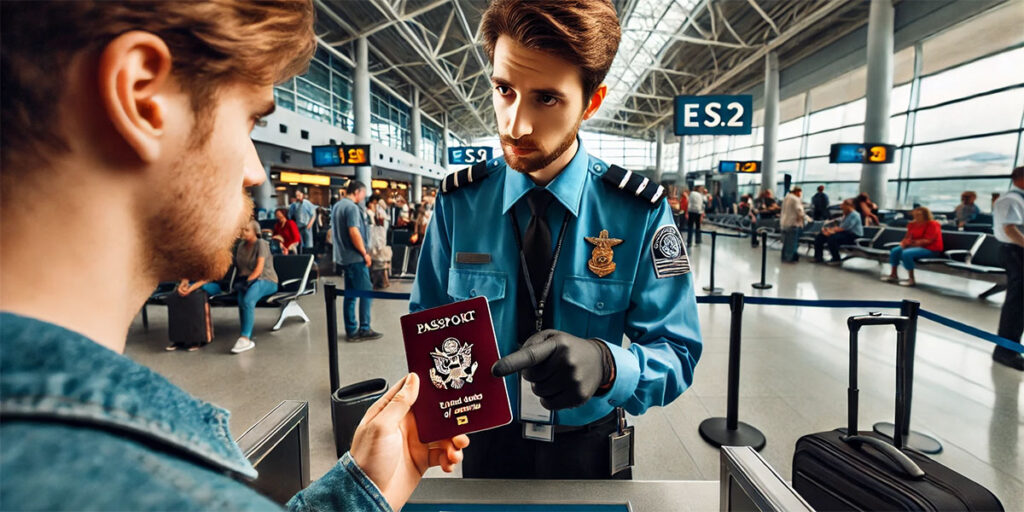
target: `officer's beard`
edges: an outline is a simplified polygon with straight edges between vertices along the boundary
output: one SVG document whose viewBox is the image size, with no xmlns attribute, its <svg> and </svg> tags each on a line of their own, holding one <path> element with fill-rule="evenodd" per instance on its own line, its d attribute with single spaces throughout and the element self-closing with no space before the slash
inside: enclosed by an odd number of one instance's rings
<svg viewBox="0 0 1024 512">
<path fill-rule="evenodd" d="M 582 114 L 573 127 L 555 150 L 547 154 L 536 151 L 541 154 L 520 156 L 512 152 L 512 147 L 529 148 L 538 148 L 540 147 L 527 137 L 515 139 L 505 134 L 500 134 L 500 141 L 507 165 L 520 173 L 529 174 L 545 168 L 564 154 L 572 145 L 576 138 L 583 119 Z"/>
</svg>

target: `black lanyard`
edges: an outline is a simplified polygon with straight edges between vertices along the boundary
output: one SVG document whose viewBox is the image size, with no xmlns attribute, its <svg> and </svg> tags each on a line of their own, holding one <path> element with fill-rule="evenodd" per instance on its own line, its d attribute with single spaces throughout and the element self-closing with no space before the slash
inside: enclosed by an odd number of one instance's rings
<svg viewBox="0 0 1024 512">
<path fill-rule="evenodd" d="M 522 236 L 519 229 L 517 216 L 515 212 L 515 204 L 510 210 L 516 242 L 519 249 L 521 267 L 534 311 L 536 322 L 536 332 L 540 332 L 543 327 L 543 321 L 544 309 L 551 287 L 555 270 L 571 215 L 569 211 L 565 211 L 565 217 L 562 223 L 557 241 L 552 263 L 542 293 L 539 298 L 535 292 L 523 249 Z M 545 219 L 538 219 L 539 222 L 545 222 Z"/>
</svg>

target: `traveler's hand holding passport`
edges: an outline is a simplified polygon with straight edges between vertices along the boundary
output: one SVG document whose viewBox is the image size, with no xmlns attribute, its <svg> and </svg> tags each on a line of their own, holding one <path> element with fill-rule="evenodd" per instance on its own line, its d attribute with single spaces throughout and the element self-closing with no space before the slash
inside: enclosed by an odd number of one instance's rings
<svg viewBox="0 0 1024 512">
<path fill-rule="evenodd" d="M 350 454 L 355 462 L 380 490 L 393 510 L 400 510 L 409 498 L 425 472 L 430 467 L 439 465 L 446 472 L 450 472 L 463 459 L 462 449 L 470 444 L 467 435 L 459 435 L 436 442 L 424 443 L 420 441 L 415 419 L 410 409 L 419 396 L 420 380 L 416 374 L 412 372 L 395 385 L 366 412 L 355 433 Z"/>
</svg>

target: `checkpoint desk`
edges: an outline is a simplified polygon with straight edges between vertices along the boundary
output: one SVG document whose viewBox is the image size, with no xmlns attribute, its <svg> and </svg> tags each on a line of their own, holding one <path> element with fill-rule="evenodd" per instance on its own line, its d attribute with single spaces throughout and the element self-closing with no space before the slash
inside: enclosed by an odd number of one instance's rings
<svg viewBox="0 0 1024 512">
<path fill-rule="evenodd" d="M 717 511 L 719 507 L 720 485 L 718 481 L 632 481 L 610 480 L 499 480 L 436 478 L 424 478 L 403 510 L 409 512 L 466 511 L 473 510 L 511 512 L 515 511 L 592 512 L 662 512 Z M 467 505 L 505 505 L 501 507 L 474 508 Z"/>
</svg>

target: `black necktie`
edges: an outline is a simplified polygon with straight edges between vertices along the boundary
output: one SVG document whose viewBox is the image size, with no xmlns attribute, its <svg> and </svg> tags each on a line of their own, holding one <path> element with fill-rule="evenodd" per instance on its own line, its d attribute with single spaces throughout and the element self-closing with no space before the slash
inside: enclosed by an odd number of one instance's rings
<svg viewBox="0 0 1024 512">
<path fill-rule="evenodd" d="M 542 295 L 552 264 L 552 243 L 551 232 L 544 214 L 555 198 L 548 190 L 536 187 L 524 197 L 532 213 L 523 236 L 522 246 L 535 298 L 538 304 L 543 299 Z M 520 273 L 518 325 L 519 329 L 519 343 L 523 342 L 536 331 L 536 318 L 534 304 L 530 297 L 530 292 L 526 284 L 526 276 Z M 544 317 L 546 325 L 550 316 L 550 306 L 545 305 Z"/>
</svg>

